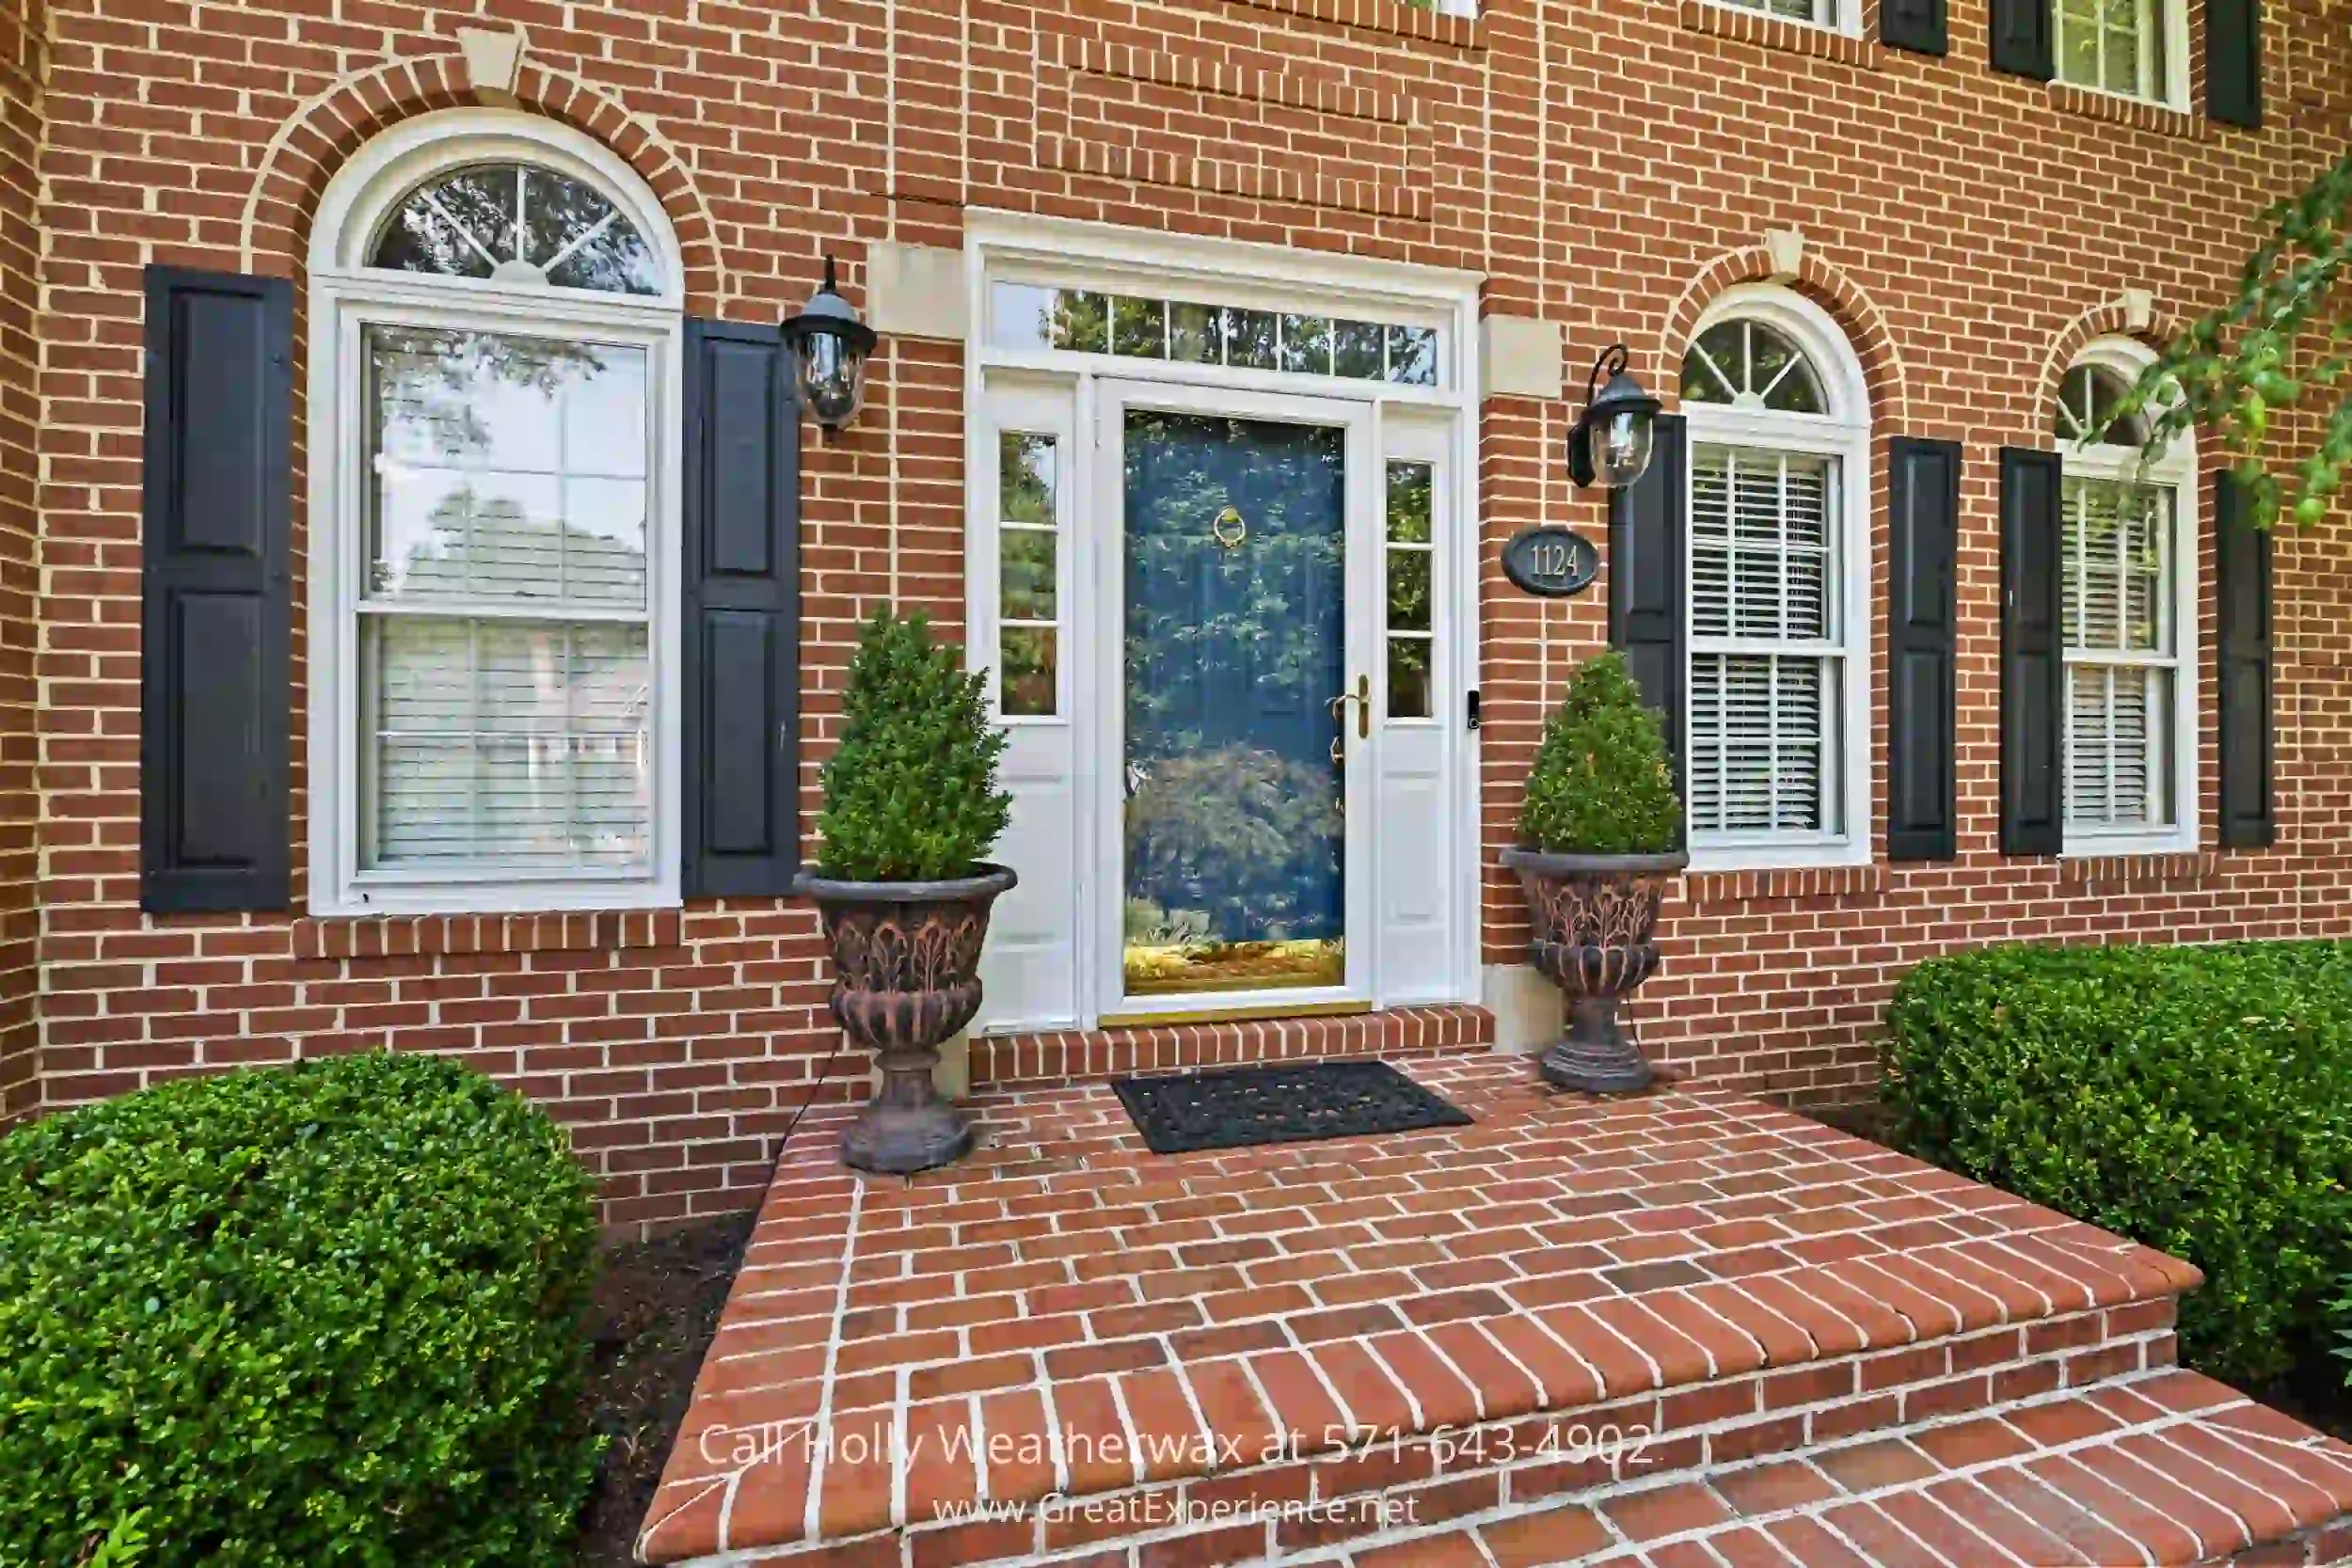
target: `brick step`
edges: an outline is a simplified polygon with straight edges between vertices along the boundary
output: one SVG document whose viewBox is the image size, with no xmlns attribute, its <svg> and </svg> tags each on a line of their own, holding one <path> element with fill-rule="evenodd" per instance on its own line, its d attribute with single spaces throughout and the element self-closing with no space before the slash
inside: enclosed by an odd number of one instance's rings
<svg viewBox="0 0 2352 1568">
<path fill-rule="evenodd" d="M 1156 1514 L 1109 1499 L 987 1522 L 727 1557 L 724 1561 L 818 1568 L 925 1568 L 986 1561 L 1039 1568 L 1216 1568 L 1227 1563 L 1292 1568 L 2022 1568 L 2217 1564 L 2267 1568 L 2352 1560 L 2352 1449 L 2195 1373 L 2168 1369 L 1765 1456 L 1724 1460 L 1680 1449 L 1683 1464 L 1645 1476 L 1638 1456 L 1531 1459 L 1510 1471 L 1502 1492 L 1376 1452 L 1294 1467 L 1285 1485 L 1194 1486 Z"/>
<path fill-rule="evenodd" d="M 1356 1014 L 1152 1025 L 977 1037 L 969 1041 L 967 1063 L 974 1090 L 1040 1088 L 1135 1074 L 1350 1057 L 1402 1058 L 1489 1052 L 1495 1036 L 1493 1014 L 1480 1006 L 1447 1005 L 1385 1009 Z"/>
<path fill-rule="evenodd" d="M 861 1183 L 831 1164 L 824 1127 L 788 1149 L 640 1545 L 648 1560 L 949 1564 L 1025 1561 L 1040 1553 L 1155 1537 L 1241 1504 L 1354 1498 L 1367 1507 L 1405 1487 L 1460 1518 L 1628 1479 L 1584 1450 L 1604 1428 L 1634 1446 L 1639 1475 L 1702 1470 L 2169 1368 L 2174 1295 L 2200 1281 L 2187 1265 L 1754 1101 L 1690 1089 L 1607 1106 L 1541 1091 L 1519 1064 L 1486 1058 L 1414 1062 L 1408 1069 L 1478 1116 L 1478 1126 L 1397 1139 L 1158 1159 L 1144 1155 L 1114 1097 L 1100 1085 L 983 1101 L 988 1147 L 973 1166 L 905 1185 Z M 1054 1516 L 973 1522 L 962 1509 L 1051 1498 Z M 1363 1535 L 1362 1513 L 1298 1528 Z M 1229 1561 L 1208 1539 L 1172 1561 Z"/>
<path fill-rule="evenodd" d="M 1334 1568 L 1720 1568 L 1724 1564 L 1809 1568 L 2057 1568 L 2060 1565 L 2319 1564 L 2352 1560 L 2352 1449 L 2196 1373 L 2173 1370 L 2001 1406 L 1977 1415 L 1902 1427 L 1866 1438 L 1633 1485 L 1615 1483 L 1464 1522 L 1405 1529 L 1335 1552 L 1286 1550 L 1278 1537 L 1261 1561 Z"/>
</svg>

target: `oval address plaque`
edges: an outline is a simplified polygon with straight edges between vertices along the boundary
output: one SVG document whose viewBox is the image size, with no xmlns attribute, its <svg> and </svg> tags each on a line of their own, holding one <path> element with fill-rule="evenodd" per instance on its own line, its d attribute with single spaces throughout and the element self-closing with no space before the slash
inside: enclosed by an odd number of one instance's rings
<svg viewBox="0 0 2352 1568">
<path fill-rule="evenodd" d="M 1523 591 L 1541 596 L 1571 596 L 1589 587 L 1598 574 L 1599 557 L 1597 546 L 1586 536 L 1563 527 L 1538 527 L 1521 531 L 1507 543 L 1501 561 L 1507 579 Z"/>
</svg>

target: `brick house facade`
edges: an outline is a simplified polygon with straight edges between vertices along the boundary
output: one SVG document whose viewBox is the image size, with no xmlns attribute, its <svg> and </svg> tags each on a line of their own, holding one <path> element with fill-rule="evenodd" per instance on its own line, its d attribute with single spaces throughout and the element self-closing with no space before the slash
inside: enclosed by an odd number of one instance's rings
<svg viewBox="0 0 2352 1568">
<path fill-rule="evenodd" d="M 1702 0 L 1494 4 L 1474 19 L 1378 0 L 1204 0 L 1180 7 L 861 3 L 787 10 L 672 0 L 607 5 L 24 0 L 0 27 L 0 1110 L 56 1109 L 176 1074 L 381 1045 L 456 1053 L 546 1101 L 568 1123 L 618 1225 L 749 1207 L 796 1106 L 857 1092 L 838 1064 L 813 913 L 787 896 L 670 895 L 527 913 L 495 889 L 468 908 L 375 916 L 316 901 L 324 822 L 353 808 L 321 791 L 314 682 L 342 639 L 313 623 L 327 508 L 312 433 L 352 428 L 319 405 L 321 213 L 347 207 L 338 180 L 430 114 L 461 134 L 549 138 L 615 201 L 641 191 L 671 268 L 655 303 L 705 322 L 770 325 L 805 299 L 828 254 L 883 332 L 859 420 L 798 448 L 798 775 L 805 829 L 858 623 L 883 600 L 924 608 L 953 635 L 995 640 L 996 589 L 975 592 L 966 561 L 997 559 L 992 499 L 1001 403 L 1114 372 L 980 361 L 1001 286 L 1052 287 L 1055 237 L 1145 295 L 1154 249 L 1185 258 L 1169 299 L 1230 266 L 1347 328 L 1350 290 L 1396 307 L 1387 329 L 1436 332 L 1450 367 L 1429 397 L 1346 416 L 1385 434 L 1442 415 L 1464 562 L 1452 646 L 1476 654 L 1438 683 L 1442 797 L 1462 820 L 1443 972 L 1398 1006 L 1221 1022 L 1119 1023 L 1094 980 L 971 1045 L 977 1083 L 1294 1053 L 1523 1040 L 1542 1025 L 1526 979 L 1518 892 L 1497 867 L 1541 723 L 1575 659 L 1609 639 L 1609 582 L 1563 601 L 1526 596 L 1500 573 L 1502 542 L 1537 522 L 1609 537 L 1607 506 L 1561 463 L 1585 366 L 1613 341 L 1674 409 L 1687 346 L 1735 300 L 1765 299 L 1851 357 L 1864 451 L 1833 483 L 1863 509 L 1844 669 L 1853 672 L 1839 853 L 1702 855 L 1667 912 L 1665 967 L 1640 1007 L 1652 1053 L 1712 1081 L 1818 1104 L 1867 1092 L 1880 1008 L 1908 964 L 1975 942 L 2350 935 L 2352 559 L 2336 520 L 2275 543 L 2273 846 L 2222 847 L 2209 452 L 2181 493 L 2194 607 L 2173 627 L 2175 689 L 2191 692 L 2166 843 L 2024 856 L 2001 852 L 2001 448 L 2056 450 L 2052 408 L 2086 349 L 2147 339 L 2219 298 L 2270 203 L 2341 152 L 2352 106 L 2352 38 L 2319 0 L 2263 7 L 2260 129 L 2208 117 L 2206 0 L 2167 0 L 2172 49 L 2152 103 L 1994 69 L 1985 0 L 1951 0 L 1943 55 L 1885 44 L 1876 0 L 1818 24 Z M 149 266 L 294 280 L 289 890 L 282 908 L 164 915 L 141 911 L 142 404 Z M 1889 454 L 1899 437 L 1959 443 L 1954 852 L 1899 862 L 1887 850 Z M 1105 865 L 1082 843 L 1032 885 L 1083 887 Z M 1062 629 L 1065 673 L 1104 649 Z"/>
</svg>

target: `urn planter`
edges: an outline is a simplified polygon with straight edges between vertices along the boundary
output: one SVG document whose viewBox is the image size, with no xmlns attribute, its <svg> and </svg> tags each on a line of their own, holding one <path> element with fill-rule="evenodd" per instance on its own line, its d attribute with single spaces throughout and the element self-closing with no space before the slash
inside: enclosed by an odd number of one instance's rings
<svg viewBox="0 0 2352 1568">
<path fill-rule="evenodd" d="M 932 1078 L 940 1045 L 971 1022 L 983 996 L 977 968 L 993 901 L 1018 880 L 1010 868 L 984 864 L 972 877 L 932 881 L 854 881 L 804 873 L 796 885 L 818 905 L 835 976 L 830 1001 L 834 1016 L 850 1038 L 874 1052 L 882 1078 L 881 1090 L 842 1137 L 842 1157 L 851 1167 L 884 1174 L 910 1174 L 953 1162 L 971 1150 L 974 1136 L 965 1117 L 937 1093 Z"/>
<path fill-rule="evenodd" d="M 1656 1077 L 1631 1030 L 1617 1019 L 1618 1004 L 1657 969 L 1660 956 L 1652 939 L 1667 879 L 1688 865 L 1688 854 L 1575 854 L 1514 847 L 1502 850 L 1502 863 L 1518 875 L 1532 919 L 1531 961 L 1561 989 L 1567 1006 L 1566 1029 L 1541 1059 L 1543 1076 L 1559 1086 L 1603 1094 L 1639 1091 Z"/>
</svg>

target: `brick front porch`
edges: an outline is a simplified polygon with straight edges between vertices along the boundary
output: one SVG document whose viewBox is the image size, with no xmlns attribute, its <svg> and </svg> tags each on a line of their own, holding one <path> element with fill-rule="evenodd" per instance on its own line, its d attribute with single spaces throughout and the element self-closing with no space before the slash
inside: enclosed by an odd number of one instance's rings
<svg viewBox="0 0 2352 1568">
<path fill-rule="evenodd" d="M 2173 1298 L 2200 1282 L 2186 1265 L 1755 1101 L 1695 1087 L 1608 1104 L 1543 1090 L 1523 1058 L 1452 1053 L 1399 1064 L 1478 1118 L 1469 1129 L 1168 1158 L 1150 1155 L 1106 1085 L 1088 1083 L 978 1096 L 984 1148 L 961 1166 L 909 1182 L 854 1179 L 833 1156 L 842 1113 L 814 1116 L 788 1146 L 640 1544 L 646 1560 L 918 1568 L 986 1563 L 1151 1568 L 1260 1561 L 1372 1568 L 1515 1568 L 1590 1560 L 1686 1567 L 2336 1561 L 2352 1544 L 2352 1451 L 2173 1366 Z"/>
</svg>

